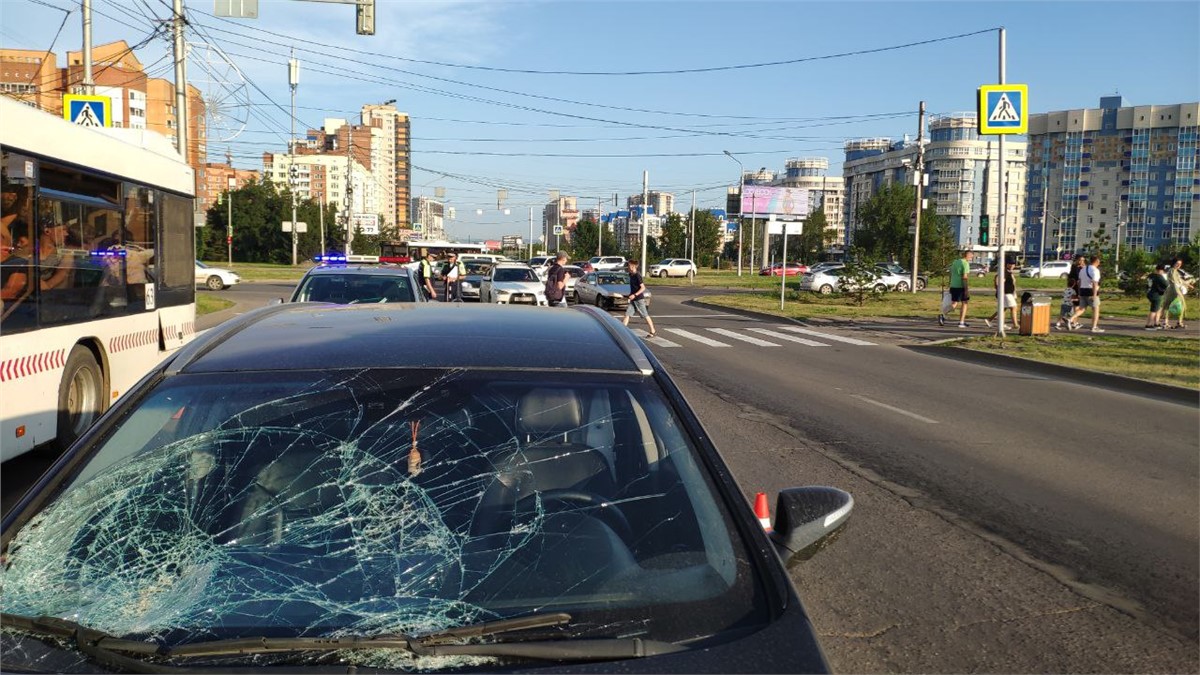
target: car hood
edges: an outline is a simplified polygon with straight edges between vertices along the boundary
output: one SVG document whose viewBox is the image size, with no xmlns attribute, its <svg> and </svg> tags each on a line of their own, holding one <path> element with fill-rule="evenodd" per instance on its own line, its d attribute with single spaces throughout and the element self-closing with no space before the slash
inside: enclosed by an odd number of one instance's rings
<svg viewBox="0 0 1200 675">
<path fill-rule="evenodd" d="M 534 282 L 492 281 L 492 288 L 495 290 L 505 290 L 513 292 L 529 292 L 544 293 L 544 288 L 542 283 Z"/>
</svg>

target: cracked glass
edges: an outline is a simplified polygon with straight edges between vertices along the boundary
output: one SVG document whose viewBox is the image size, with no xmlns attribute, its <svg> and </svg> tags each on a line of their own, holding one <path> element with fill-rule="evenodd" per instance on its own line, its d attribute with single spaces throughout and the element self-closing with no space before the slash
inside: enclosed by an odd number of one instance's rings
<svg viewBox="0 0 1200 675">
<path fill-rule="evenodd" d="M 60 617 L 115 636 L 167 646 L 241 637 L 331 637 L 413 635 L 486 621 L 547 612 L 569 612 L 569 624 L 492 639 L 640 638 L 701 646 L 768 622 L 756 571 L 697 451 L 655 383 L 642 377 L 449 370 L 363 370 L 328 373 L 177 374 L 132 404 L 51 493 L 51 498 L 8 539 L 0 583 L 5 614 Z M 419 657 L 400 650 L 228 656 L 220 664 L 343 663 L 420 670 L 453 670 L 506 661 L 475 656 Z M 4 626 L 4 666 L 67 671 L 86 661 L 71 645 Z M 142 655 L 169 665 L 198 663 Z"/>
</svg>

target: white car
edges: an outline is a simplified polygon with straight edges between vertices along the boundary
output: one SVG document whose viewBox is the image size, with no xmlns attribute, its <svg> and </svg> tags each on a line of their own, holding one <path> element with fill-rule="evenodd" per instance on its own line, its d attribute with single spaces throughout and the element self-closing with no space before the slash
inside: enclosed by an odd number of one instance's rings
<svg viewBox="0 0 1200 675">
<path fill-rule="evenodd" d="M 624 271 L 626 268 L 626 259 L 621 256 L 598 256 L 590 259 L 589 262 L 592 265 L 593 271 Z"/>
<path fill-rule="evenodd" d="M 544 283 L 529 265 L 522 263 L 497 263 L 482 279 L 479 290 L 481 302 L 497 304 L 517 304 L 549 306 L 545 293 Z"/>
<path fill-rule="evenodd" d="M 679 258 L 668 258 L 649 266 L 648 273 L 651 277 L 683 277 L 692 278 L 696 273 L 696 267 L 691 260 Z"/>
<path fill-rule="evenodd" d="M 240 283 L 241 279 L 236 273 L 222 268 L 210 267 L 199 261 L 195 261 L 195 285 L 202 285 L 210 290 L 218 291 Z"/>
<path fill-rule="evenodd" d="M 1051 261 L 1044 263 L 1041 267 L 1033 266 L 1025 267 L 1020 270 L 1020 276 L 1030 278 L 1060 278 L 1065 279 L 1070 272 L 1072 264 L 1070 261 Z"/>
<path fill-rule="evenodd" d="M 554 263 L 556 258 L 553 256 L 535 256 L 525 263 L 532 268 L 540 279 L 545 280 L 550 266 Z"/>
<path fill-rule="evenodd" d="M 844 276 L 847 272 L 846 267 L 838 267 L 804 274 L 801 278 L 799 285 L 799 290 L 806 290 L 825 295 L 849 290 L 848 286 L 844 286 Z M 882 270 L 873 268 L 872 272 L 875 278 L 872 288 L 873 291 L 883 292 L 889 289 Z"/>
</svg>

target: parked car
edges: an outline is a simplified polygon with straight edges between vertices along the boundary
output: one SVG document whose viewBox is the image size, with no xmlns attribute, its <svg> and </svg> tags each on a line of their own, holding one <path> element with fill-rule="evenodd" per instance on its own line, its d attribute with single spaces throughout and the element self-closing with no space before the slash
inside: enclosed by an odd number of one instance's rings
<svg viewBox="0 0 1200 675">
<path fill-rule="evenodd" d="M 593 271 L 593 267 L 590 261 L 584 260 L 580 261 L 573 261 L 568 264 L 578 267 L 585 273 Z"/>
<path fill-rule="evenodd" d="M 786 271 L 781 263 L 775 263 L 768 267 L 762 267 L 759 271 L 759 276 L 779 276 L 783 275 L 790 276 L 796 276 L 804 274 L 809 270 L 808 266 L 800 263 L 789 262 L 786 266 Z"/>
<path fill-rule="evenodd" d="M 599 271 L 586 274 L 575 283 L 576 301 L 580 304 L 588 304 L 607 309 L 616 309 L 625 307 L 628 303 L 627 297 L 630 292 L 630 281 L 628 272 Z M 648 306 L 652 295 L 648 289 L 645 296 Z"/>
<path fill-rule="evenodd" d="M 829 671 L 811 622 L 786 569 L 826 547 L 843 530 L 854 505 L 850 494 L 827 486 L 781 489 L 770 533 L 764 530 L 700 420 L 649 349 L 612 317 L 591 307 L 568 311 L 428 303 L 417 305 L 340 306 L 288 304 L 258 309 L 220 325 L 169 356 L 86 432 L 3 518 L 4 593 L 1 597 L 5 671 L 42 672 L 205 670 L 357 670 L 530 670 L 556 666 L 631 672 Z M 547 339 L 571 349 L 545 349 Z"/>
<path fill-rule="evenodd" d="M 829 268 L 815 272 L 810 272 L 802 276 L 799 283 L 799 289 L 811 291 L 824 295 L 828 295 L 837 292 L 846 292 L 854 289 L 849 286 L 846 277 L 847 271 L 845 267 Z M 873 277 L 871 284 L 872 289 L 879 292 L 886 291 L 889 287 L 882 271 L 873 269 Z"/>
<path fill-rule="evenodd" d="M 234 272 L 221 268 L 211 267 L 197 260 L 195 264 L 195 285 L 202 285 L 213 291 L 223 290 L 241 282 L 241 278 Z"/>
<path fill-rule="evenodd" d="M 527 261 L 528 266 L 532 268 L 540 279 L 545 280 L 549 268 L 555 261 L 555 256 L 536 256 Z"/>
<path fill-rule="evenodd" d="M 548 305 L 543 281 L 531 267 L 523 263 L 498 263 L 482 278 L 479 291 L 482 302 L 501 304 L 511 304 Z"/>
<path fill-rule="evenodd" d="M 480 290 L 483 279 L 494 264 L 484 259 L 472 259 L 464 262 L 466 270 L 466 275 L 460 282 L 460 292 L 463 300 L 481 300 Z"/>
<path fill-rule="evenodd" d="M 595 271 L 626 271 L 626 259 L 621 256 L 598 256 L 590 259 L 590 263 L 593 267 Z"/>
<path fill-rule="evenodd" d="M 905 292 L 910 290 L 910 285 L 912 281 L 912 272 L 895 263 L 877 263 L 876 266 L 884 274 L 884 278 L 890 289 L 900 292 Z M 916 286 L 917 290 L 923 290 L 927 285 L 927 277 L 918 273 Z"/>
<path fill-rule="evenodd" d="M 662 278 L 671 277 L 683 277 L 690 278 L 695 276 L 696 272 L 696 266 L 691 260 L 680 258 L 668 258 L 649 266 L 648 271 L 649 276 Z"/>
<path fill-rule="evenodd" d="M 577 301 L 575 288 L 579 279 L 583 277 L 585 273 L 583 269 L 574 265 L 567 265 L 563 267 L 567 271 L 566 283 L 567 281 L 565 296 L 568 301 Z"/>
<path fill-rule="evenodd" d="M 987 275 L 991 271 L 988 264 L 972 262 L 969 265 L 969 274 L 981 278 Z"/>
<path fill-rule="evenodd" d="M 1021 277 L 1032 278 L 1056 278 L 1065 279 L 1069 274 L 1072 264 L 1070 261 L 1048 261 L 1040 266 L 1029 266 L 1021 268 L 1019 272 Z"/>
<path fill-rule="evenodd" d="M 838 269 L 844 267 L 846 264 L 839 262 L 828 261 L 814 264 L 808 269 L 806 273 L 813 273 L 831 269 Z"/>
<path fill-rule="evenodd" d="M 467 253 L 463 253 L 458 256 L 459 261 L 463 262 L 472 261 L 484 261 L 489 263 L 504 262 L 516 262 L 507 256 L 495 254 Z"/>
<path fill-rule="evenodd" d="M 289 302 L 322 302 L 340 304 L 391 303 L 407 303 L 428 301 L 424 293 L 419 290 L 415 273 L 406 267 L 375 265 L 322 265 L 310 269 L 302 278 L 293 292 Z"/>
</svg>

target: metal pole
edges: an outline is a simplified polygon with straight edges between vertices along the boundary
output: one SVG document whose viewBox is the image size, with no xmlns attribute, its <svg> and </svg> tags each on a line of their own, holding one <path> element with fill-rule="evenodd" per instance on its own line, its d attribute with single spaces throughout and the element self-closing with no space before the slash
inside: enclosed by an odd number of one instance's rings
<svg viewBox="0 0 1200 675">
<path fill-rule="evenodd" d="M 529 206 L 529 232 L 528 255 L 531 260 L 534 253 L 534 233 L 533 206 Z"/>
<path fill-rule="evenodd" d="M 295 164 L 294 158 L 295 136 L 295 99 L 298 82 L 298 62 L 293 58 L 289 58 L 289 82 L 291 94 L 291 129 L 289 139 L 289 174 L 293 171 Z M 291 188 L 291 206 L 292 218 L 291 222 L 292 238 L 292 265 L 297 266 L 298 233 L 296 192 L 298 182 L 298 178 L 293 181 Z"/>
<path fill-rule="evenodd" d="M 322 198 L 320 206 L 319 220 L 320 224 L 320 255 L 324 256 L 326 253 L 326 234 L 325 229 L 324 216 L 326 205 L 326 200 L 328 184 L 326 180 L 325 187 L 322 191 Z"/>
<path fill-rule="evenodd" d="M 749 265 L 752 271 L 754 267 L 755 257 L 754 241 L 756 230 L 756 193 L 752 195 L 751 203 L 752 211 L 752 226 L 750 240 L 750 244 L 751 248 L 750 252 Z"/>
<path fill-rule="evenodd" d="M 353 140 L 353 125 L 347 125 L 348 139 L 346 150 L 347 154 L 346 187 L 343 198 L 343 207 L 342 211 L 346 234 L 345 249 L 345 254 L 348 258 L 352 252 L 352 242 L 353 236 L 351 212 L 352 202 L 352 194 L 353 158 L 352 154 Z M 432 207 L 430 207 L 428 221 L 424 226 L 424 232 L 428 235 L 432 219 Z"/>
<path fill-rule="evenodd" d="M 1117 209 L 1116 230 L 1116 244 L 1114 260 L 1114 266 L 1119 268 L 1120 250 L 1121 245 L 1122 205 L 1120 200 L 1118 199 Z"/>
<path fill-rule="evenodd" d="M 910 287 L 910 292 L 915 294 L 917 290 L 921 218 L 922 214 L 924 173 L 923 162 L 923 155 L 924 149 L 923 138 L 925 110 L 925 101 L 919 101 L 919 123 L 917 143 L 916 180 L 916 199 L 914 224 L 912 265 Z"/>
<path fill-rule="evenodd" d="M 643 204 L 641 230 L 641 256 L 640 260 L 643 270 L 648 269 L 647 252 L 648 209 L 648 171 L 643 171 Z"/>
<path fill-rule="evenodd" d="M 999 218 L 997 258 L 997 321 L 998 333 L 1001 338 L 1005 338 L 1007 319 L 1004 312 L 1005 262 L 1005 238 L 1007 231 L 1007 179 L 1006 134 L 1001 134 L 999 140 L 1000 167 L 997 180 L 1000 188 Z M 999 84 L 1006 84 L 1006 29 L 1002 27 L 999 30 Z"/>
<path fill-rule="evenodd" d="M 692 190 L 692 204 L 691 213 L 689 221 L 689 253 L 688 260 L 695 266 L 695 219 L 697 215 L 696 208 L 696 189 Z M 691 283 L 694 283 L 694 273 L 690 279 Z"/>
<path fill-rule="evenodd" d="M 91 0 L 82 0 L 82 25 L 83 43 L 82 48 L 83 70 L 82 89 L 85 94 L 94 94 L 93 64 L 92 57 L 92 21 Z"/>
<path fill-rule="evenodd" d="M 235 179 L 230 178 L 227 184 L 227 204 L 228 208 L 227 219 L 227 246 L 228 264 L 232 269 L 232 233 L 233 229 L 232 212 L 232 190 Z"/>
<path fill-rule="evenodd" d="M 1043 192 L 1041 226 L 1041 234 L 1039 244 L 1041 249 L 1039 253 L 1039 264 L 1038 277 L 1041 278 L 1042 269 L 1045 263 L 1044 258 L 1046 247 L 1046 222 L 1048 215 L 1048 169 L 1043 168 L 1042 181 L 1043 179 Z"/>
<path fill-rule="evenodd" d="M 173 0 L 173 54 L 175 65 L 175 99 L 176 145 L 185 162 L 188 162 L 187 119 L 186 82 L 186 57 L 183 33 L 183 0 Z"/>
<path fill-rule="evenodd" d="M 596 220 L 598 241 L 597 242 L 597 257 L 602 256 L 602 238 L 603 232 L 601 199 L 597 198 L 597 215 Z"/>
<path fill-rule="evenodd" d="M 781 276 L 780 306 L 781 312 L 784 308 L 784 303 L 786 284 L 786 265 L 787 257 L 786 253 L 787 237 L 787 222 L 783 222 L 782 226 L 783 244 L 783 248 L 781 254 Z"/>
</svg>

